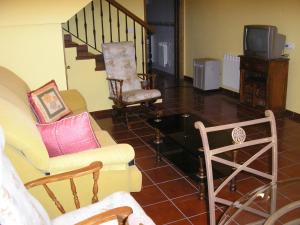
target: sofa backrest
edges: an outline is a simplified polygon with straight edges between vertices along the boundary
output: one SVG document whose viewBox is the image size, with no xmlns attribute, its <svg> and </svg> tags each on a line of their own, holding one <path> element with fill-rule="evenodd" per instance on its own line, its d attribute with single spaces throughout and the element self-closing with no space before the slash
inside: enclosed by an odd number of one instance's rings
<svg viewBox="0 0 300 225">
<path fill-rule="evenodd" d="M 28 86 L 24 81 L 11 71 L 3 67 L 0 67 L 0 98 L 4 99 L 12 103 L 19 108 L 27 115 L 33 119 L 36 120 L 36 119 L 30 107 L 29 100 L 28 102 L 27 94 L 30 90 Z"/>
<path fill-rule="evenodd" d="M 47 172 L 49 165 L 49 158 L 48 153 L 36 125 L 35 119 L 31 111 L 26 95 L 29 89 L 26 83 L 10 71 L 0 66 L 0 126 L 2 126 L 6 134 L 6 148 L 13 149 L 18 152 L 30 163 L 36 168 L 43 172 Z"/>
</svg>

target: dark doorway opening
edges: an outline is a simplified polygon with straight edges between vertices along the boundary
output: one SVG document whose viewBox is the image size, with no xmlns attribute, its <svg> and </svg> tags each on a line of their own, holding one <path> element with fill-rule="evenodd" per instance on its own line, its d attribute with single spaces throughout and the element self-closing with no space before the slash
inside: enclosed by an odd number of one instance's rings
<svg viewBox="0 0 300 225">
<path fill-rule="evenodd" d="M 149 25 L 153 26 L 155 29 L 155 33 L 151 37 L 152 66 L 153 70 L 158 72 L 162 74 L 171 75 L 178 80 L 179 76 L 179 35 L 179 0 L 145 0 L 146 19 Z"/>
</svg>

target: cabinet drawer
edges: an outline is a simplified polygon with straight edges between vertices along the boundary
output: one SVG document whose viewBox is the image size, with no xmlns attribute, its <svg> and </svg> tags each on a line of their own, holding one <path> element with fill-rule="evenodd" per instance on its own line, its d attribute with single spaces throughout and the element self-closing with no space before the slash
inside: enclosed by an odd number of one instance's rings
<svg viewBox="0 0 300 225">
<path fill-rule="evenodd" d="M 242 59 L 240 63 L 240 68 L 245 70 L 249 70 L 257 72 L 261 72 L 266 73 L 268 69 L 268 63 L 266 61 L 260 60 L 254 60 L 256 59 L 250 60 L 244 60 Z"/>
</svg>

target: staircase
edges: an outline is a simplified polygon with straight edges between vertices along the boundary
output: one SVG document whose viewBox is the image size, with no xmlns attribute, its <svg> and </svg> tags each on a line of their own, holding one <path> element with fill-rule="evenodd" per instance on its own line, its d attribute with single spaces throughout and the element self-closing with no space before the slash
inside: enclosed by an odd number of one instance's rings
<svg viewBox="0 0 300 225">
<path fill-rule="evenodd" d="M 94 0 L 85 7 L 70 19 L 67 23 L 63 24 L 63 29 L 65 33 L 64 39 L 66 48 L 76 47 L 77 51 L 77 60 L 94 59 L 96 65 L 95 70 L 100 71 L 105 69 L 101 48 L 102 43 L 112 42 L 133 41 L 136 49 L 136 59 L 138 71 L 140 73 L 150 72 L 152 63 L 151 57 L 151 36 L 153 29 L 148 24 L 133 13 L 114 0 Z"/>
<path fill-rule="evenodd" d="M 91 2 L 64 24 L 62 26 L 64 33 L 65 58 L 67 73 L 67 83 L 69 89 L 77 89 L 84 97 L 86 101 L 89 112 L 111 109 L 113 102 L 108 98 L 109 93 L 108 84 L 106 78 L 105 66 L 101 47 L 102 43 L 112 42 L 131 41 L 134 43 L 136 51 L 136 61 L 138 73 L 143 73 L 150 72 L 152 63 L 151 56 L 151 34 L 153 31 L 150 26 L 134 14 L 114 0 L 95 0 Z"/>
<path fill-rule="evenodd" d="M 91 59 L 95 59 L 95 65 L 96 63 L 95 71 L 100 71 L 105 70 L 105 68 L 104 59 L 102 54 L 94 54 L 89 52 L 88 49 L 88 45 L 84 44 L 81 45 L 76 43 L 72 41 L 72 35 L 70 34 L 65 34 L 64 36 L 64 40 L 65 48 L 69 48 L 76 47 L 77 52 L 77 56 L 76 59 L 79 60 Z"/>
</svg>

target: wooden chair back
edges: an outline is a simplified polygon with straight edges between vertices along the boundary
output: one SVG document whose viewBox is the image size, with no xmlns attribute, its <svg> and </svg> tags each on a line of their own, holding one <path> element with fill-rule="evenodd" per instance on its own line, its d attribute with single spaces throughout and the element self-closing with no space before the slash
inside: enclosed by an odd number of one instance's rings
<svg viewBox="0 0 300 225">
<path fill-rule="evenodd" d="M 233 202 L 218 195 L 224 187 L 228 185 L 240 172 L 245 171 L 251 174 L 271 180 L 271 182 L 277 182 L 277 157 L 278 153 L 277 146 L 277 136 L 275 119 L 272 111 L 266 109 L 265 114 L 265 118 L 263 118 L 247 121 L 230 124 L 211 127 L 205 127 L 203 123 L 199 121 L 195 123 L 195 127 L 199 129 L 202 140 L 206 166 L 209 207 L 209 213 L 210 225 L 216 225 L 216 220 L 215 211 L 216 203 L 220 203 L 228 206 L 232 204 Z M 233 140 L 233 144 L 226 146 L 211 149 L 208 138 L 208 133 L 229 130 L 233 129 L 231 135 Z M 246 139 L 246 133 L 243 127 L 247 127 L 253 125 L 263 125 L 267 123 L 269 126 L 269 131 L 267 137 L 261 137 L 250 140 Z M 251 154 L 251 157 L 244 162 L 238 164 L 234 159 L 230 160 L 219 155 L 222 154 L 234 153 L 251 146 L 259 146 L 259 150 L 251 153 L 247 151 L 247 153 Z M 233 168 L 232 173 L 217 186 L 213 176 L 213 161 Z M 248 166 L 268 151 L 271 151 L 272 155 L 272 170 L 269 172 L 262 171 Z M 257 210 L 250 208 L 249 210 L 254 213 L 258 213 Z"/>
<path fill-rule="evenodd" d="M 93 190 L 92 188 L 93 196 L 91 202 L 93 203 L 98 202 L 98 186 L 99 172 L 102 167 L 102 163 L 99 161 L 98 161 L 91 163 L 89 166 L 79 169 L 68 172 L 55 175 L 49 177 L 45 177 L 26 183 L 25 186 L 28 189 L 37 186 L 42 185 L 49 196 L 53 201 L 59 210 L 60 212 L 64 214 L 66 212 L 61 203 L 59 202 L 54 193 L 49 187 L 47 184 L 55 182 L 69 179 L 70 183 L 70 188 L 72 192 L 74 201 L 74 203 L 77 209 L 80 208 L 80 202 L 77 193 L 76 186 L 74 180 L 74 178 L 82 176 L 88 174 L 93 174 Z"/>
</svg>

